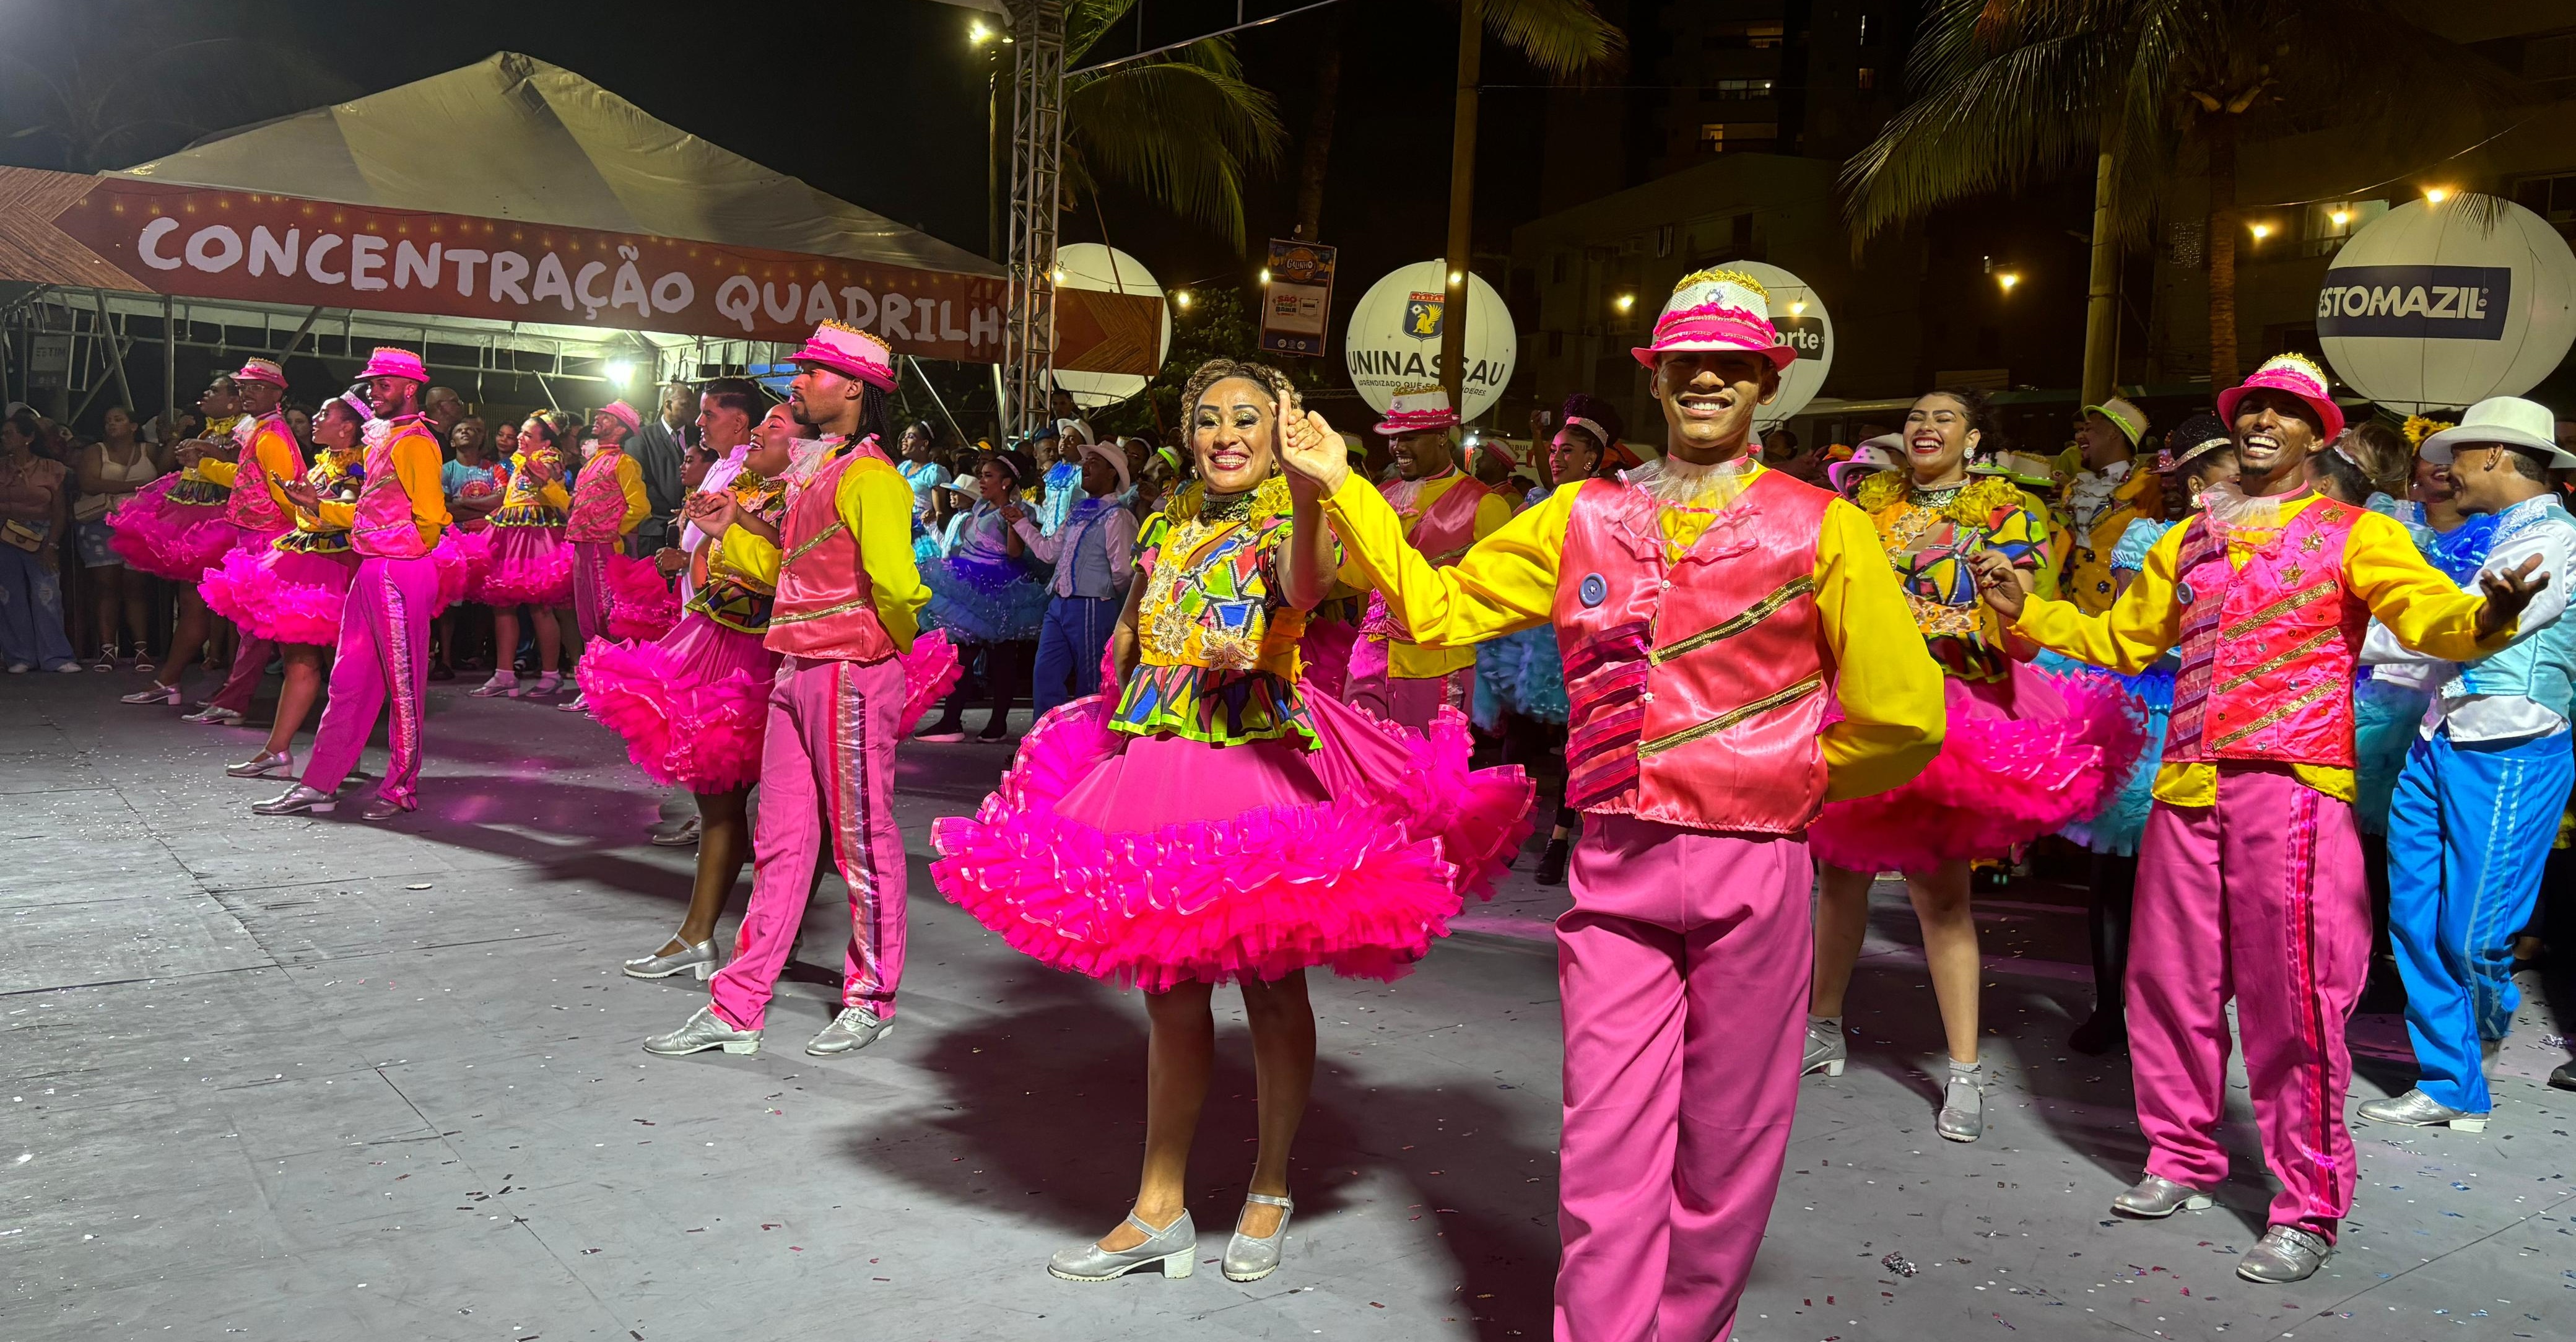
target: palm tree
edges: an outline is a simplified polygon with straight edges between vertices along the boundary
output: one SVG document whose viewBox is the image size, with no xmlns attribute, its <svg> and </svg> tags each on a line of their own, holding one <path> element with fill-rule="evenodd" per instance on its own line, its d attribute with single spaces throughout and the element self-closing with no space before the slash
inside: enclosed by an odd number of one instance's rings
<svg viewBox="0 0 2576 1342">
<path fill-rule="evenodd" d="M 1069 0 L 1065 7 L 1065 206 L 1113 181 L 1226 236 L 1240 251 L 1247 244 L 1241 187 L 1250 171 L 1274 165 L 1286 137 L 1272 95 L 1245 82 L 1231 40 L 1213 37 L 1170 53 L 1087 74 L 1074 71 L 1138 0 Z"/>
<path fill-rule="evenodd" d="M 1842 169 L 1847 214 L 1856 244 L 1948 203 L 1991 192 L 2012 192 L 2039 176 L 2091 165 L 2097 180 L 2084 396 L 2096 400 L 2110 392 L 2114 265 L 2122 238 L 2139 236 L 2168 206 L 2160 186 L 2185 167 L 2205 178 L 2211 384 L 2227 385 L 2239 376 L 2235 307 L 2236 149 L 2243 140 L 2333 125 L 2390 134 L 2423 115 L 2426 90 L 2440 90 L 2445 104 L 2492 108 L 2521 96 L 2519 81 L 2475 54 L 2407 20 L 2396 0 L 1931 0 L 1909 67 L 1915 100 Z"/>
<path fill-rule="evenodd" d="M 56 24 L 25 23 L 0 56 L 10 70 L 3 142 L 26 147 L 50 143 L 51 155 L 33 155 L 14 147 L 10 157 L 40 157 L 70 172 L 91 172 L 129 166 L 214 131 L 355 96 L 357 86 L 312 56 L 274 40 L 228 35 L 255 26 L 256 16 L 239 5 L 180 4 L 172 0 L 95 0 L 56 10 Z"/>
</svg>

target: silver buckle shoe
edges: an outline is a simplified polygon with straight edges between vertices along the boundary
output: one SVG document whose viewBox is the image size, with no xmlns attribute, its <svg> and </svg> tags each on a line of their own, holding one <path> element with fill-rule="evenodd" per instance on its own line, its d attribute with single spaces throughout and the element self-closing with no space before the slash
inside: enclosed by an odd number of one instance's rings
<svg viewBox="0 0 2576 1342">
<path fill-rule="evenodd" d="M 2275 1284 L 2286 1284 L 2309 1278 L 2323 1265 L 2332 1252 L 2332 1245 L 2322 1237 L 2295 1227 L 2275 1224 L 2267 1229 L 2261 1241 L 2240 1260 L 2236 1273 L 2245 1280 Z"/>
<path fill-rule="evenodd" d="M 1977 1080 L 1952 1074 L 1945 1083 L 1943 1103 L 1936 1120 L 1936 1132 L 1944 1139 L 1956 1142 L 1974 1142 L 1983 1135 L 1982 1088 Z"/>
<path fill-rule="evenodd" d="M 712 938 L 685 946 L 681 951 L 666 955 L 658 952 L 624 961 L 622 967 L 626 976 L 642 979 L 663 979 L 685 972 L 692 972 L 699 981 L 710 979 L 720 966 Z"/>
<path fill-rule="evenodd" d="M 2459 1132 L 2481 1132 L 2486 1128 L 2490 1115 L 2485 1113 L 2471 1113 L 2442 1105 L 2419 1089 L 2411 1089 L 2400 1096 L 2364 1102 L 2356 1108 L 2359 1116 L 2372 1122 L 2417 1127 L 2447 1126 Z"/>
<path fill-rule="evenodd" d="M 1048 1271 L 1053 1276 L 1067 1281 L 1098 1282 L 1113 1280 L 1141 1267 L 1159 1266 L 1166 1278 L 1187 1278 L 1194 1272 L 1195 1232 L 1190 1214 L 1185 1208 L 1172 1223 L 1158 1231 L 1132 1213 L 1125 1220 L 1148 1237 L 1130 1249 L 1112 1251 L 1101 1248 L 1096 1241 L 1058 1251 L 1049 1260 Z"/>
<path fill-rule="evenodd" d="M 202 725 L 239 725 L 243 720 L 243 715 L 238 711 L 209 704 L 195 713 L 183 715 L 181 720 Z"/>
<path fill-rule="evenodd" d="M 2162 1219 L 2182 1210 L 2203 1210 L 2214 1204 L 2211 1196 L 2189 1186 L 2149 1173 L 2136 1184 L 2114 1198 L 2111 1207 L 2117 1214 L 2146 1219 Z"/>
<path fill-rule="evenodd" d="M 254 804 L 251 808 L 255 814 L 266 816 L 283 816 L 303 813 L 324 814 L 334 811 L 336 807 L 336 795 L 297 783 L 275 798 Z"/>
<path fill-rule="evenodd" d="M 683 1056 L 719 1047 L 728 1054 L 749 1055 L 758 1053 L 762 1034 L 760 1030 L 738 1030 L 715 1014 L 711 1007 L 701 1007 L 680 1029 L 644 1040 L 644 1051 L 661 1056 Z"/>
<path fill-rule="evenodd" d="M 866 1008 L 851 1006 L 843 1009 L 806 1047 L 805 1051 L 812 1056 L 833 1056 L 858 1051 L 890 1035 L 893 1025 L 892 1021 L 882 1021 Z"/>
<path fill-rule="evenodd" d="M 1843 1074 L 1847 1061 L 1847 1050 L 1845 1038 L 1840 1028 L 1811 1017 L 1808 1024 L 1801 1077 L 1821 1071 L 1829 1077 L 1838 1077 Z"/>
<path fill-rule="evenodd" d="M 1229 1281 L 1246 1282 L 1258 1280 L 1272 1274 L 1280 1264 L 1285 1235 L 1294 1205 L 1293 1198 L 1246 1192 L 1247 1205 L 1275 1206 L 1282 1209 L 1279 1223 L 1270 1235 L 1257 1238 L 1246 1235 L 1238 1227 L 1231 1238 L 1221 1264 L 1222 1273 Z"/>
<path fill-rule="evenodd" d="M 281 772 L 292 773 L 293 763 L 289 752 L 262 753 L 248 760 L 227 766 L 225 771 L 228 776 L 236 778 L 259 778 L 272 776 Z"/>
<path fill-rule="evenodd" d="M 648 842 L 654 846 L 675 847 L 693 847 L 699 845 L 701 833 L 701 819 L 696 816 L 691 816 L 676 825 L 670 826 L 657 825 L 648 831 Z"/>
</svg>

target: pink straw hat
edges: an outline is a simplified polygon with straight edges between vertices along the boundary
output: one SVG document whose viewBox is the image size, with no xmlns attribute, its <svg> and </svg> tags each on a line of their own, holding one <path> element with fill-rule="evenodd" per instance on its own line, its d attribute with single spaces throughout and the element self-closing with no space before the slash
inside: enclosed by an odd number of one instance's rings
<svg viewBox="0 0 2576 1342">
<path fill-rule="evenodd" d="M 430 378 L 424 363 L 419 355 L 398 347 L 377 347 L 361 374 L 361 379 L 385 376 L 407 379 L 426 384 Z"/>
<path fill-rule="evenodd" d="M 255 381 L 283 388 L 289 385 L 281 366 L 275 361 L 261 357 L 250 357 L 233 376 L 236 382 Z"/>
<path fill-rule="evenodd" d="M 1457 427 L 1462 421 L 1450 403 L 1445 389 L 1436 385 L 1398 387 L 1394 394 L 1386 418 L 1374 426 L 1377 433 L 1390 436 L 1431 432 Z"/>
<path fill-rule="evenodd" d="M 1631 349 L 1640 364 L 1652 369 L 1661 355 L 1678 352 L 1746 351 L 1762 354 L 1783 371 L 1798 357 L 1793 349 L 1782 344 L 1769 316 L 1767 291 L 1755 278 L 1740 271 L 1709 269 L 1686 275 L 1679 281 L 1658 318 L 1651 345 Z"/>
<path fill-rule="evenodd" d="M 601 412 L 617 419 L 627 425 L 630 432 L 639 432 L 642 426 L 640 414 L 632 407 L 621 399 L 610 403 L 602 408 Z"/>
<path fill-rule="evenodd" d="M 2346 425 L 2343 413 L 2330 397 L 2327 375 L 2313 362 L 2299 354 L 2285 353 L 2266 360 L 2238 386 L 2220 392 L 2216 400 L 2220 419 L 2233 429 L 2237 404 L 2253 389 L 2271 389 L 2289 393 L 2308 405 L 2322 422 L 2318 442 L 2327 444 L 2339 436 Z"/>
<path fill-rule="evenodd" d="M 882 339 L 842 323 L 828 320 L 818 324 L 805 346 L 790 354 L 788 362 L 811 364 L 891 392 L 896 384 L 890 348 Z"/>
</svg>

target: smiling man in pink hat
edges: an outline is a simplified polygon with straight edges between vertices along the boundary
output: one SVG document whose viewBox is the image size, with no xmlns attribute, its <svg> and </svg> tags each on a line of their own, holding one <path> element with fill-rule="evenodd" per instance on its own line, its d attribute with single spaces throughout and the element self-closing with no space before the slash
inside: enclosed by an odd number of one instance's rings
<svg viewBox="0 0 2576 1342">
<path fill-rule="evenodd" d="M 626 439 L 641 427 L 641 415 L 621 399 L 596 411 L 590 426 L 594 447 L 576 477 L 565 527 L 565 540 L 574 547 L 573 590 L 576 620 L 585 644 L 610 636 L 611 563 L 624 555 L 623 542 L 652 512 L 641 465 L 623 449 Z M 557 706 L 566 713 L 587 711 L 582 696 Z"/>
<path fill-rule="evenodd" d="M 731 959 L 711 982 L 711 1002 L 675 1031 L 646 1040 L 646 1051 L 670 1057 L 718 1048 L 730 1053 L 757 1053 L 772 992 L 805 913 L 817 860 L 827 843 L 848 888 L 852 928 L 839 1013 L 805 1048 L 810 1055 L 831 1056 L 865 1049 L 891 1030 L 906 947 L 906 853 L 893 813 L 894 757 L 907 691 L 902 655 L 911 649 L 929 593 L 913 563 L 913 492 L 884 449 L 894 377 L 889 348 L 875 336 L 827 321 L 789 359 L 800 369 L 790 386 L 790 407 L 799 422 L 829 445 L 789 468 L 785 517 L 774 532 L 721 495 L 693 495 L 686 517 L 722 545 L 729 567 L 776 583 L 766 647 L 785 656 L 770 692 L 754 844 L 755 882 Z"/>
<path fill-rule="evenodd" d="M 1552 621 L 1563 651 L 1569 700 L 1566 803 L 1587 813 L 1568 872 L 1574 908 L 1557 922 L 1565 1045 L 1557 1337 L 1565 1341 L 1727 1338 L 1777 1191 L 1804 1053 L 1814 870 L 1803 834 L 1828 799 L 1880 793 L 1909 781 L 1936 755 L 1944 728 L 1943 686 L 1868 517 L 1831 493 L 1761 466 L 1748 449 L 1757 407 L 1774 396 L 1792 352 L 1780 345 L 1759 283 L 1722 269 L 1685 276 L 1641 350 L 1667 425 L 1667 456 L 1615 478 L 1568 482 L 1441 569 L 1405 543 L 1401 518 L 1354 474 L 1319 416 L 1291 429 L 1288 465 L 1323 491 L 1338 536 L 1422 645 L 1447 648 Z"/>
<path fill-rule="evenodd" d="M 347 590 L 325 708 L 302 780 L 280 796 L 252 807 L 263 816 L 330 812 L 338 789 L 358 762 L 381 707 L 392 706 L 388 733 L 391 761 L 365 819 L 382 820 L 416 809 L 430 621 L 439 594 L 437 563 L 430 556 L 448 522 L 439 443 L 418 402 L 428 374 L 419 356 L 401 348 L 377 348 L 360 378 L 377 421 L 367 426 L 360 492 L 354 504 L 319 500 L 311 483 L 299 480 L 287 490 L 298 508 L 348 532 L 360 565 Z"/>
<path fill-rule="evenodd" d="M 1991 555 L 1971 556 L 1987 600 L 2025 640 L 2130 675 L 2178 645 L 2181 658 L 2168 732 L 2140 850 L 2127 977 L 2127 1021 L 2140 1121 L 2151 1148 L 2142 1179 L 2112 1202 L 2114 1212 L 2151 1219 L 2208 1206 L 2229 1165 L 2218 1134 L 2227 1092 L 2228 1001 L 2234 999 L 2261 1146 L 2281 1189 L 2272 1200 L 2267 1233 L 2239 1262 L 2239 1276 L 2267 1284 L 2304 1280 L 2325 1263 L 2355 1193 L 2354 1149 L 2343 1113 L 2352 1070 L 2344 1031 L 2365 980 L 2372 924 L 2352 806 L 2356 793 L 2352 686 L 2365 630 L 2375 618 L 2407 649 L 2465 662 L 2503 647 L 2543 578 L 2524 571 L 2482 575 L 2483 596 L 2465 593 L 2427 563 L 2395 520 L 2320 496 L 2307 483 L 2307 462 L 2344 428 L 2322 370 L 2302 357 L 2284 354 L 2217 398 L 2242 470 L 2237 484 L 2204 493 L 2205 510 L 2155 543 L 2136 579 L 2103 616 L 2023 592 Z"/>
<path fill-rule="evenodd" d="M 1461 421 L 1442 387 L 1425 385 L 1398 389 L 1376 431 L 1387 437 L 1400 478 L 1381 493 L 1400 518 L 1406 541 L 1437 568 L 1454 564 L 1472 544 L 1501 528 L 1512 517 L 1509 498 L 1459 469 L 1454 435 Z M 1442 705 L 1463 706 L 1476 661 L 1472 646 L 1430 647 L 1416 641 L 1382 594 L 1371 597 L 1352 656 L 1346 701 L 1417 732 L 1427 732 Z M 1366 585 L 1365 574 L 1346 566 L 1341 579 L 1355 588 Z"/>
</svg>

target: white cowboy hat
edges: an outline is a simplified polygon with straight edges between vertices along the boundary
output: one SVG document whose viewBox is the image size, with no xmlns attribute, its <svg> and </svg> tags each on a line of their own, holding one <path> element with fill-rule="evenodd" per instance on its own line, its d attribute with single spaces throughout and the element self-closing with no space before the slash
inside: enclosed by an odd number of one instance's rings
<svg viewBox="0 0 2576 1342">
<path fill-rule="evenodd" d="M 2491 397 L 2470 407 L 2459 424 L 2426 437 L 2418 448 L 2420 459 L 2438 464 L 2448 464 L 2458 448 L 2500 444 L 2542 454 L 2550 467 L 2558 469 L 2576 468 L 2576 455 L 2554 441 L 2554 415 L 2547 407 L 2523 397 Z"/>
</svg>

